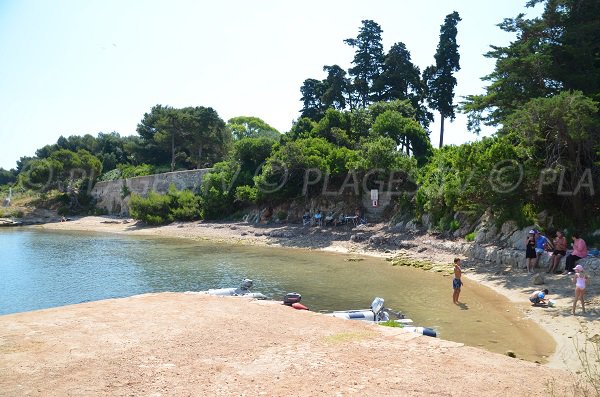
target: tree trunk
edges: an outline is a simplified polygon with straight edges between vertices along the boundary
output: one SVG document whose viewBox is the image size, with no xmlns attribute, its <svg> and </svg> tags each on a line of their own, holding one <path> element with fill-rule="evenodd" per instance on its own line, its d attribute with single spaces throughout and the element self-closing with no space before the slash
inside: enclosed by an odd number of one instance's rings
<svg viewBox="0 0 600 397">
<path fill-rule="evenodd" d="M 171 168 L 171 172 L 173 172 L 175 167 L 175 135 L 173 132 L 172 136 L 172 140 L 171 145 L 172 153 Z"/>
<path fill-rule="evenodd" d="M 203 148 L 202 145 L 199 145 L 198 154 L 198 162 L 197 169 L 201 169 L 202 167 L 201 160 L 202 152 Z"/>
<path fill-rule="evenodd" d="M 572 216 L 578 226 L 585 222 L 585 218 L 584 220 L 582 192 L 580 191 L 575 192 L 582 174 L 583 167 L 581 165 L 581 143 L 576 143 L 571 139 L 568 145 L 569 157 L 569 163 L 573 165 L 570 171 L 570 185 L 569 190 L 574 193 L 571 197 L 572 212 Z M 577 148 L 573 147 L 577 144 Z"/>
<path fill-rule="evenodd" d="M 445 120 L 442 114 L 440 113 L 441 121 L 440 132 L 440 136 L 439 147 L 440 149 L 443 145 L 444 127 L 444 120 Z"/>
</svg>

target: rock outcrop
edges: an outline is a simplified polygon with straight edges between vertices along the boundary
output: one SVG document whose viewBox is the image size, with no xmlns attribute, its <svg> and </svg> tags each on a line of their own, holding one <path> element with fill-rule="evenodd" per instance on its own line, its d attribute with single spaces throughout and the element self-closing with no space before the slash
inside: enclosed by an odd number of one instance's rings
<svg viewBox="0 0 600 397">
<path fill-rule="evenodd" d="M 439 240 L 434 239 L 427 241 L 433 247 L 460 255 L 466 256 L 495 265 L 504 265 L 513 268 L 525 267 L 525 239 L 529 231 L 536 227 L 532 225 L 519 229 L 515 222 L 507 221 L 498 231 L 495 226 L 479 225 L 476 229 L 477 235 L 474 242 Z M 585 268 L 594 271 L 600 271 L 600 257 L 586 257 L 577 262 Z M 551 252 L 544 252 L 538 262 L 539 268 L 548 269 L 552 259 Z M 564 270 L 565 260 L 563 256 L 557 270 Z"/>
</svg>

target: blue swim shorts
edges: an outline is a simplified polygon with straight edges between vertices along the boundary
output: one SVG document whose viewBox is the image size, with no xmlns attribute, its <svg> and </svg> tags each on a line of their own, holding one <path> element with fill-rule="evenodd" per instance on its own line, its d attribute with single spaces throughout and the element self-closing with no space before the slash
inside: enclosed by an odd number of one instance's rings
<svg viewBox="0 0 600 397">
<path fill-rule="evenodd" d="M 461 288 L 462 284 L 463 284 L 461 280 L 459 279 L 454 278 L 453 281 L 453 289 L 457 289 Z"/>
</svg>

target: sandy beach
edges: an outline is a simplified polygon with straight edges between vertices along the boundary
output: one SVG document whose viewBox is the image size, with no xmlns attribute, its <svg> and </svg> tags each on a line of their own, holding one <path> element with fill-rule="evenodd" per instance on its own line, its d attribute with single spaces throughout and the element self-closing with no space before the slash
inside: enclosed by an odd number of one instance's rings
<svg viewBox="0 0 600 397">
<path fill-rule="evenodd" d="M 574 378 L 566 372 L 440 339 L 421 336 L 398 329 L 338 319 L 311 312 L 296 310 L 274 302 L 181 293 L 160 293 L 86 303 L 0 317 L 0 388 L 2 396 L 359 396 L 470 396 L 491 395 L 548 396 L 551 389 L 556 396 L 569 395 Z"/>
<path fill-rule="evenodd" d="M 465 281 L 480 283 L 509 298 L 522 312 L 522 317 L 534 320 L 555 339 L 557 349 L 547 364 L 542 366 L 446 341 L 410 337 L 411 343 L 403 347 L 416 355 L 407 357 L 406 351 L 402 352 L 402 361 L 425 354 L 428 359 L 423 361 L 421 370 L 417 371 L 413 359 L 408 372 L 406 366 L 383 366 L 377 379 L 386 379 L 383 391 L 374 389 L 365 368 L 375 368 L 397 360 L 387 347 L 378 352 L 376 359 L 371 359 L 367 353 L 353 352 L 359 356 L 340 358 L 341 362 L 328 364 L 329 371 L 343 364 L 345 359 L 358 361 L 363 369 L 330 376 L 339 377 L 337 383 L 356 382 L 343 391 L 312 380 L 311 370 L 293 374 L 273 368 L 264 371 L 276 371 L 287 386 L 278 387 L 275 381 L 264 395 L 289 395 L 289 390 L 296 390 L 301 395 L 398 395 L 398 391 L 406 387 L 407 379 L 397 379 L 394 387 L 389 389 L 388 379 L 412 377 L 417 372 L 426 379 L 416 379 L 410 394 L 477 395 L 485 391 L 490 392 L 490 383 L 496 384 L 493 395 L 507 394 L 507 390 L 519 390 L 518 395 L 547 395 L 549 380 L 555 388 L 571 388 L 576 378 L 561 373 L 564 369 L 575 373 L 581 371 L 582 363 L 577 352 L 577 345 L 581 351 L 586 340 L 596 341 L 600 336 L 598 292 L 600 291 L 598 283 L 592 283 L 587 295 L 586 303 L 588 311 L 585 315 L 570 315 L 573 290 L 569 277 L 557 275 L 548 276 L 542 288 L 550 289 L 550 297 L 557 302 L 554 308 L 532 307 L 527 300 L 528 292 L 537 287 L 531 284 L 530 277 L 520 269 L 510 269 L 469 260 L 465 257 Z M 206 223 L 202 222 L 178 223 L 160 227 L 144 227 L 131 220 L 107 217 L 85 217 L 66 222 L 49 223 L 30 227 L 56 230 L 75 230 L 189 239 L 220 241 L 230 244 L 269 245 L 300 249 L 323 250 L 337 252 L 341 254 L 368 255 L 391 258 L 401 255 L 419 260 L 424 259 L 449 266 L 455 255 L 432 247 L 430 235 L 417 234 L 403 236 L 405 243 L 400 246 L 376 246 L 350 237 L 358 232 L 367 234 L 376 238 L 389 234 L 384 225 L 373 225 L 359 229 L 302 227 L 297 225 L 251 225 L 243 223 Z M 108 311 L 103 305 L 119 305 L 126 313 L 131 302 L 159 301 L 169 304 L 190 299 L 207 299 L 185 294 L 159 294 L 79 305 L 0 317 L 0 336 L 12 335 L 18 326 L 30 326 L 32 321 L 38 324 L 38 315 L 51 322 L 50 314 L 62 316 L 61 309 L 68 312 L 77 310 Z M 215 374 L 235 385 L 240 376 L 240 366 L 232 366 L 231 362 L 220 367 L 224 374 Z M 398 330 L 388 329 L 380 331 L 378 326 L 377 336 L 357 343 L 361 348 L 375 345 L 382 331 L 387 337 L 408 338 L 394 334 Z M 231 394 L 213 384 L 211 389 L 202 390 L 212 395 L 259 395 L 255 392 L 238 389 Z M 307 344 L 294 335 L 285 351 L 297 351 Z M 311 327 L 312 334 L 316 329 L 333 332 L 328 326 L 318 325 L 312 322 L 317 316 L 311 318 L 311 325 L 298 323 L 298 327 Z M 282 311 L 286 323 L 310 314 Z M 287 389 L 294 380 L 303 385 L 312 383 L 313 388 L 302 393 L 297 388 Z M 135 324 L 129 324 L 136 329 L 132 336 L 138 349 L 154 349 L 151 347 L 142 347 Z M 362 332 L 364 325 L 353 323 L 348 330 L 335 332 Z M 138 318 L 142 309 L 133 307 L 131 315 L 134 322 L 145 321 Z M 280 343 L 266 336 L 256 343 L 266 345 Z M 456 348 L 466 357 L 457 359 L 455 353 L 448 355 L 449 347 Z M 112 320 L 93 314 L 96 319 L 107 324 L 113 324 Z M 254 356 L 253 366 L 259 361 L 266 365 L 264 357 Z M 320 357 L 329 357 L 329 352 L 312 351 Z M 421 382 L 436 385 L 439 389 L 430 389 Z M 246 336 L 236 334 L 230 338 L 243 340 Z M 32 364 L 37 374 L 46 370 Z M 264 303 L 248 306 L 263 310 Z M 178 326 L 174 323 L 165 330 L 176 330 Z M 231 323 L 226 332 L 237 332 Z M 454 390 L 452 382 L 461 385 L 460 390 Z M 0 368 L 11 376 L 19 376 L 11 371 Z M 288 330 L 296 329 L 296 325 L 287 324 Z M 259 386 L 256 378 L 248 384 Z M 445 364 L 429 366 L 437 360 Z M 436 374 L 426 374 L 436 367 Z M 222 360 L 227 360 L 227 347 Z M 485 365 L 492 365 L 495 369 L 486 369 Z M 160 327 L 155 330 L 156 335 L 161 333 Z M 25 351 L 22 358 L 31 357 Z M 263 326 L 257 325 L 257 330 L 264 330 Z M 425 351 L 411 351 L 420 347 Z M 489 379 L 489 374 L 493 374 L 493 383 Z M 516 366 L 515 370 L 509 370 L 509 366 Z M 78 323 L 71 314 L 71 321 Z M 37 330 L 33 334 L 48 331 Z M 165 295 L 164 299 L 156 298 L 161 295 Z M 169 338 L 166 343 L 175 343 Z M 113 367 L 105 371 L 116 371 Z M 471 387 L 469 382 L 477 380 Z M 203 300 L 200 305 L 209 304 Z M 309 379 L 299 380 L 307 375 Z M 184 392 L 174 395 L 188 395 Z M 396 389 L 395 393 L 385 393 Z M 256 377 L 263 376 L 257 372 Z M 356 348 L 352 342 L 352 350 Z"/>
</svg>

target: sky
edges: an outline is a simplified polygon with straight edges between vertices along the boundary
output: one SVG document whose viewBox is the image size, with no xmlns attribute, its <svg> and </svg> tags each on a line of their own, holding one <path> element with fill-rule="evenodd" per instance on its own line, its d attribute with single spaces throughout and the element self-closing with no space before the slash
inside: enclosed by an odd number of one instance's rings
<svg viewBox="0 0 600 397">
<path fill-rule="evenodd" d="M 466 95 L 482 93 L 485 83 L 479 79 L 493 71 L 494 61 L 483 57 L 491 45 L 506 45 L 515 37 L 495 26 L 505 18 L 513 17 L 522 12 L 531 17 L 540 14 L 540 9 L 525 9 L 526 0 L 428 0 L 412 1 L 390 0 L 304 0 L 300 1 L 266 0 L 173 1 L 137 0 L 0 0 L 0 168 L 14 168 L 19 157 L 34 155 L 36 150 L 64 136 L 117 132 L 123 136 L 135 134 L 137 124 L 156 103 L 176 107 L 201 106 L 214 108 L 224 121 L 237 116 L 257 116 L 281 132 L 287 132 L 300 114 L 300 86 L 306 78 L 324 79 L 323 66 L 336 64 L 348 71 L 355 51 L 342 40 L 358 36 L 362 20 L 371 19 L 381 26 L 384 52 L 397 42 L 405 43 L 415 64 L 422 70 L 433 63 L 440 29 L 446 15 L 457 10 L 463 20 L 457 25 L 461 70 L 457 73 L 456 102 Z M 444 144 L 457 144 L 480 139 L 466 130 L 466 116 L 459 114 L 454 122 L 445 124 Z M 437 147 L 439 140 L 438 116 L 430 128 L 432 144 Z M 494 133 L 488 128 L 483 135 Z"/>
</svg>

